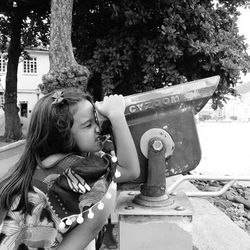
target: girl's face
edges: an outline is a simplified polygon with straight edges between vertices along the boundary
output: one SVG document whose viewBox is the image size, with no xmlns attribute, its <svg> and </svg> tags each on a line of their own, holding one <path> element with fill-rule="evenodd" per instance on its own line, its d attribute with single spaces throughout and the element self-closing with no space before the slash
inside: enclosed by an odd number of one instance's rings
<svg viewBox="0 0 250 250">
<path fill-rule="evenodd" d="M 87 100 L 82 100 L 73 107 L 76 111 L 73 116 L 74 120 L 73 127 L 72 125 L 71 132 L 73 137 L 79 150 L 82 152 L 96 152 L 101 150 L 102 148 L 102 141 L 101 139 L 99 127 L 96 122 L 95 117 L 93 105 Z"/>
</svg>

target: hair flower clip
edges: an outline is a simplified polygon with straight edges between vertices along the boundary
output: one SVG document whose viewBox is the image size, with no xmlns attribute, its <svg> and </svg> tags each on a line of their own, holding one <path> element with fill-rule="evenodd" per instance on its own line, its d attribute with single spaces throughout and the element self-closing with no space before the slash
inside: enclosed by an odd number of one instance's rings
<svg viewBox="0 0 250 250">
<path fill-rule="evenodd" d="M 52 104 L 58 104 L 62 103 L 63 99 L 64 101 L 63 95 L 63 91 L 57 91 L 53 94 L 52 98 L 53 100 Z"/>
</svg>

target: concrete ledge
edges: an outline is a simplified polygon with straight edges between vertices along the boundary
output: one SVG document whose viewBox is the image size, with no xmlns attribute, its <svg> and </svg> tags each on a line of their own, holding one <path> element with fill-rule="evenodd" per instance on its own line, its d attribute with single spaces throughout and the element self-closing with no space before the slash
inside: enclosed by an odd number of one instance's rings
<svg viewBox="0 0 250 250">
<path fill-rule="evenodd" d="M 191 203 L 194 209 L 192 226 L 193 226 L 192 234 L 194 247 L 199 250 L 250 250 L 250 235 L 243 230 L 239 227 L 226 215 L 207 200 L 203 198 L 190 198 Z M 197 188 L 189 182 L 187 181 L 181 184 L 176 190 L 177 192 L 180 191 L 197 191 Z M 171 185 L 173 182 L 179 178 L 179 176 L 175 176 L 166 179 L 167 186 Z"/>
<path fill-rule="evenodd" d="M 25 139 L 21 140 L 20 140 L 9 144 L 5 146 L 0 147 L 0 152 L 3 152 L 17 147 L 24 144 L 26 141 Z"/>
</svg>

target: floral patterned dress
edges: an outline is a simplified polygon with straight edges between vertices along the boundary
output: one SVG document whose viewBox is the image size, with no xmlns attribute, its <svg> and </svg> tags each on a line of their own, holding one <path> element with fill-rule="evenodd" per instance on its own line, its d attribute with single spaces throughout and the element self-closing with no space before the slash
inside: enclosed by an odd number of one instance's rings
<svg viewBox="0 0 250 250">
<path fill-rule="evenodd" d="M 87 213 L 90 219 L 93 206 L 98 206 L 98 209 L 103 209 L 102 203 L 102 199 L 110 198 L 109 188 L 115 188 L 113 179 L 116 169 L 116 164 L 112 161 L 110 156 L 106 154 L 101 157 L 94 155 L 86 157 L 70 154 L 61 159 L 50 167 L 45 169 L 37 168 L 34 175 L 28 196 L 28 201 L 29 205 L 26 213 L 22 213 L 23 204 L 20 201 L 20 196 L 16 197 L 10 209 L 5 215 L 0 227 L 0 250 L 40 250 L 45 249 L 51 250 L 57 248 L 67 232 L 78 223 L 83 223 L 83 213 Z"/>
</svg>

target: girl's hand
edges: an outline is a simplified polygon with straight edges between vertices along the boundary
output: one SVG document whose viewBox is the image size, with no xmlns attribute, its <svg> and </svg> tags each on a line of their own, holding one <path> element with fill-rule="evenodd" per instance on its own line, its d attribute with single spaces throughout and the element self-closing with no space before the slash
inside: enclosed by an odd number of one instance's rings
<svg viewBox="0 0 250 250">
<path fill-rule="evenodd" d="M 125 108 L 125 100 L 123 96 L 122 95 L 118 95 L 114 94 L 116 95 L 105 96 L 103 102 L 96 102 L 95 105 L 96 110 L 102 115 L 106 117 L 110 120 L 110 119 L 118 117 L 124 114 Z"/>
</svg>

